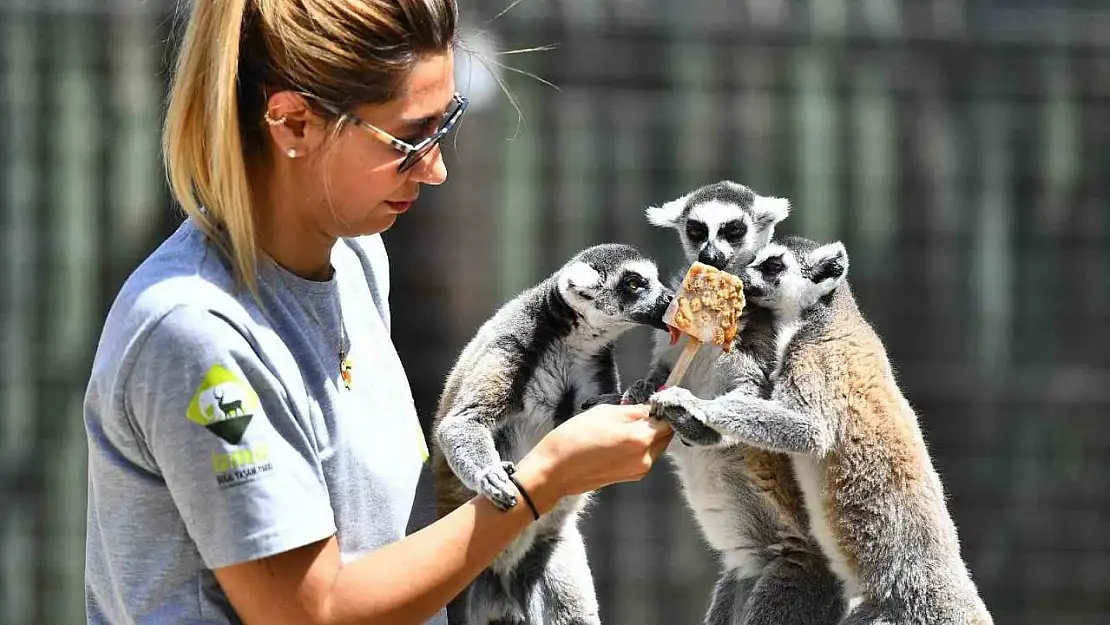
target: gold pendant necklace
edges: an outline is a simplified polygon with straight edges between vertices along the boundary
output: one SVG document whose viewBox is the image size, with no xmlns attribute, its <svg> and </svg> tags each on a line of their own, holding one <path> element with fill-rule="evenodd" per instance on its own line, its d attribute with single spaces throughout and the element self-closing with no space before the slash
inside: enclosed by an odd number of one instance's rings
<svg viewBox="0 0 1110 625">
<path fill-rule="evenodd" d="M 346 331 L 345 324 L 343 319 L 342 306 L 337 294 L 336 306 L 338 311 L 340 332 L 338 353 L 339 367 L 339 376 L 344 387 L 350 392 L 353 382 L 352 369 L 353 371 L 353 364 L 348 353 L 350 346 Z M 317 324 L 322 326 L 318 320 L 316 320 Z M 312 316 L 316 317 L 314 311 Z"/>
<path fill-rule="evenodd" d="M 352 383 L 352 376 L 351 372 L 353 368 L 350 358 L 341 351 L 339 355 L 340 357 L 340 376 L 346 389 L 350 392 Z"/>
</svg>

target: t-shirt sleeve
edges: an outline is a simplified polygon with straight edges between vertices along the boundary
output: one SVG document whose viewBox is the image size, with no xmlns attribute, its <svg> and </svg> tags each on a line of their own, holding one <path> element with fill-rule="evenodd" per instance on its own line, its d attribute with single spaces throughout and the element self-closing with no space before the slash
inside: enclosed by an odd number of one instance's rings
<svg viewBox="0 0 1110 625">
<path fill-rule="evenodd" d="M 164 315 L 142 343 L 126 382 L 125 396 L 132 419 L 140 431 L 187 529 L 207 567 L 212 569 L 280 553 L 333 535 L 336 526 L 311 427 L 294 414 L 282 383 L 268 369 L 242 334 L 223 318 L 208 311 L 185 306 Z"/>
</svg>

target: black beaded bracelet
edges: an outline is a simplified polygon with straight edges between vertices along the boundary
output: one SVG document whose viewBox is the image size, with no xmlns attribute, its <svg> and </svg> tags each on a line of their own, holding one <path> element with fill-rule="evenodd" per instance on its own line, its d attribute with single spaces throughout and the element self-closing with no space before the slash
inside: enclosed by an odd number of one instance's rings
<svg viewBox="0 0 1110 625">
<path fill-rule="evenodd" d="M 540 515 L 532 500 L 523 486 L 514 475 L 516 471 L 515 465 L 510 465 L 505 467 L 506 473 L 511 481 L 516 487 L 533 513 L 535 520 L 539 520 Z"/>
</svg>

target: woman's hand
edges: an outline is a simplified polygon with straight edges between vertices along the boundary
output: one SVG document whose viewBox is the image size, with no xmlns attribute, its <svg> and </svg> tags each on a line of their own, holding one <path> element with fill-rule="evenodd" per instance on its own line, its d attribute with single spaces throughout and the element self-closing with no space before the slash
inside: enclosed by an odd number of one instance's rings
<svg viewBox="0 0 1110 625">
<path fill-rule="evenodd" d="M 664 422 L 649 418 L 647 405 L 604 405 L 595 406 L 569 419 L 544 437 L 518 464 L 518 477 L 525 486 L 541 513 L 547 513 L 561 497 L 592 491 L 612 483 L 636 481 L 644 477 L 667 446 L 673 434 L 672 428 Z"/>
<path fill-rule="evenodd" d="M 337 539 L 333 537 L 277 555 L 216 570 L 216 577 L 245 623 L 302 623 L 335 625 L 353 623 L 423 623 L 467 585 L 533 521 L 531 511 L 521 504 L 503 513 L 479 495 L 470 502 L 415 533 L 343 566 Z M 517 464 L 516 478 L 523 484 L 541 513 L 549 512 L 561 497 L 586 492 L 617 482 L 636 481 L 645 475 L 672 438 L 670 425 L 648 417 L 648 405 L 599 405 L 575 416 L 553 430 Z"/>
</svg>

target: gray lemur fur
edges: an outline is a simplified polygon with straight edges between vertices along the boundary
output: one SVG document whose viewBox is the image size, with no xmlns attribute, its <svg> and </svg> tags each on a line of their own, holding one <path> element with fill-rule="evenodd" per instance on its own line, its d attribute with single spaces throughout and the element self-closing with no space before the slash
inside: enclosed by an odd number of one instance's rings
<svg viewBox="0 0 1110 625">
<path fill-rule="evenodd" d="M 582 398 L 618 391 L 619 379 L 613 351 L 616 339 L 635 326 L 666 327 L 661 320 L 674 292 L 660 281 L 656 264 L 631 245 L 601 244 L 581 251 L 550 276 L 505 304 L 477 330 L 449 373 L 434 421 L 432 462 L 436 483 L 438 517 L 444 516 L 479 493 L 502 510 L 526 504 L 508 477 L 514 466 L 546 434 L 573 415 Z M 589 494 L 566 497 L 521 534 L 481 575 L 447 606 L 451 624 L 484 625 L 490 622 L 565 625 L 599 623 L 598 605 L 584 543 L 576 521 L 590 499 Z"/>
<path fill-rule="evenodd" d="M 721 555 L 722 568 L 703 621 L 708 625 L 823 625 L 837 623 L 847 609 L 840 585 L 808 531 L 803 502 L 787 456 L 744 444 L 694 445 L 682 440 L 669 446 L 667 454 L 679 480 L 683 496 L 709 545 Z M 647 219 L 654 225 L 677 230 L 688 263 L 699 261 L 738 274 L 772 238 L 776 226 L 789 215 L 788 200 L 761 196 L 747 187 L 727 180 L 704 186 L 658 207 L 647 208 Z M 729 353 L 708 345 L 700 349 L 679 386 L 699 397 L 712 398 L 728 392 L 755 397 L 769 397 L 769 376 L 776 347 L 769 313 L 745 310 L 736 342 Z M 684 340 L 671 346 L 668 333 L 656 333 L 652 368 L 646 379 L 632 383 L 623 400 L 642 404 L 665 381 L 682 349 Z M 685 274 L 685 270 L 674 278 L 675 289 Z"/>
<path fill-rule="evenodd" d="M 711 625 L 831 625 L 839 622 L 848 607 L 841 586 L 808 529 L 808 520 L 803 499 L 787 455 L 732 441 L 710 440 L 712 431 L 699 433 L 690 428 L 675 433 L 681 444 L 671 444 L 668 454 L 679 475 L 686 499 L 710 545 L 721 554 L 723 569 L 714 588 L 704 622 Z M 772 321 L 768 312 L 756 309 L 742 316 L 743 327 L 730 353 L 718 352 L 707 367 L 705 385 L 695 386 L 685 382 L 680 386 L 709 399 L 729 393 L 766 398 L 770 393 L 769 375 L 775 349 Z"/>
<path fill-rule="evenodd" d="M 720 445 L 733 440 L 790 455 L 815 538 L 856 605 L 843 622 L 847 625 L 987 625 L 993 622 L 961 556 L 956 527 L 947 509 L 943 486 L 934 468 L 915 413 L 899 389 L 881 339 L 861 313 L 845 280 L 849 259 L 842 243 L 821 245 L 800 237 L 789 237 L 765 247 L 741 275 L 749 305 L 772 312 L 778 353 L 769 400 L 734 392 L 710 399 L 701 399 L 680 388 L 666 389 L 651 397 L 652 413 L 672 424 L 677 434 L 698 444 Z"/>
</svg>

